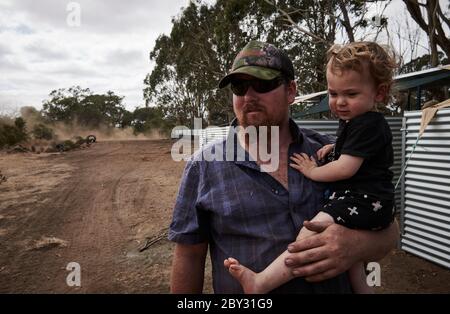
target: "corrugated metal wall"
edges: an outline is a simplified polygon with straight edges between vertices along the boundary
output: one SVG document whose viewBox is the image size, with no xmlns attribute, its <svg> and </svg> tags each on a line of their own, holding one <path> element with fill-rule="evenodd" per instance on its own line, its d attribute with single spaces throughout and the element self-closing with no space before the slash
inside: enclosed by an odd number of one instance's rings
<svg viewBox="0 0 450 314">
<path fill-rule="evenodd" d="M 401 117 L 386 118 L 392 130 L 393 138 L 394 164 L 391 169 L 394 173 L 394 185 L 397 181 L 401 171 L 402 153 L 401 149 L 402 147 L 402 132 L 401 134 L 402 121 Z M 296 120 L 295 122 L 301 127 L 316 130 L 317 132 L 335 135 L 338 127 L 338 120 Z M 208 128 L 200 131 L 200 147 L 212 141 L 226 137 L 229 127 L 218 127 L 216 128 Z M 396 191 L 396 199 L 397 209 L 400 209 L 401 199 L 401 193 L 400 188 Z"/>
<path fill-rule="evenodd" d="M 401 248 L 409 252 L 446 267 L 450 269 L 450 109 L 439 110 L 435 118 L 426 129 L 408 163 L 402 183 L 402 191 L 404 195 L 403 208 L 401 222 L 402 229 Z M 404 136 L 405 158 L 409 157 L 418 135 L 421 118 L 421 111 L 405 113 L 405 129 Z"/>
<path fill-rule="evenodd" d="M 221 139 L 226 137 L 229 129 L 229 127 L 216 127 L 214 128 L 208 128 L 204 129 L 201 131 L 200 140 L 200 147 L 218 139 Z"/>
</svg>

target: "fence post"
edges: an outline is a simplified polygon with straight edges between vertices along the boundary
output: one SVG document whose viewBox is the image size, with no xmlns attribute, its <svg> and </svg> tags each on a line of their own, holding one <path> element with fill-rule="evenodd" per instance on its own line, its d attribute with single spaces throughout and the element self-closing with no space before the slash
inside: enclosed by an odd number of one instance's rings
<svg viewBox="0 0 450 314">
<path fill-rule="evenodd" d="M 404 175 L 400 178 L 401 182 L 400 186 L 401 188 L 401 194 L 400 201 L 401 199 L 400 212 L 400 238 L 403 236 L 404 232 L 405 210 L 405 182 L 406 170 L 405 168 Z M 401 164 L 401 168 L 402 170 L 405 165 L 406 157 L 406 136 L 407 132 L 406 117 L 403 117 L 402 122 L 402 126 L 401 131 L 402 135 L 401 154 L 401 158 L 402 162 Z M 398 246 L 400 249 L 401 245 L 401 239 L 399 239 L 399 244 Z"/>
</svg>

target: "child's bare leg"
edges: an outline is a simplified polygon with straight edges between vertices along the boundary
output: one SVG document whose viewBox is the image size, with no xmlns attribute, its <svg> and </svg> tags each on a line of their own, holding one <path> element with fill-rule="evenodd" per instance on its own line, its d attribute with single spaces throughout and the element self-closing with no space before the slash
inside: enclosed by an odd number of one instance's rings
<svg viewBox="0 0 450 314">
<path fill-rule="evenodd" d="M 285 265 L 285 259 L 289 256 L 289 251 L 284 251 L 281 255 L 276 258 L 269 266 L 260 273 L 256 273 L 239 263 L 239 261 L 233 258 L 229 258 L 224 261 L 224 266 L 227 267 L 231 275 L 240 282 L 245 293 L 249 294 L 262 293 L 266 293 L 293 279 L 292 270 Z M 333 218 L 325 213 L 321 212 L 313 218 L 312 221 L 329 221 L 333 222 Z M 303 227 L 297 236 L 297 240 L 307 237 L 315 233 Z"/>
<path fill-rule="evenodd" d="M 334 220 L 332 216 L 324 212 L 320 212 L 310 221 L 315 222 L 329 222 L 334 223 Z M 311 231 L 305 228 L 302 228 L 299 233 L 296 240 L 298 240 L 303 239 L 314 234 L 316 234 L 316 232 Z"/>
<path fill-rule="evenodd" d="M 354 292 L 358 294 L 373 294 L 374 292 L 373 288 L 367 285 L 366 276 L 364 269 L 364 264 L 361 262 L 352 266 L 349 270 L 349 275 L 351 284 Z"/>
<path fill-rule="evenodd" d="M 288 255 L 288 251 L 285 251 L 272 262 L 266 269 L 259 273 L 254 272 L 248 268 L 242 265 L 235 258 L 229 258 L 224 261 L 224 266 L 227 267 L 231 275 L 241 283 L 245 294 L 256 294 L 267 293 L 277 287 L 293 278 L 291 271 L 284 263 L 285 260 Z"/>
</svg>

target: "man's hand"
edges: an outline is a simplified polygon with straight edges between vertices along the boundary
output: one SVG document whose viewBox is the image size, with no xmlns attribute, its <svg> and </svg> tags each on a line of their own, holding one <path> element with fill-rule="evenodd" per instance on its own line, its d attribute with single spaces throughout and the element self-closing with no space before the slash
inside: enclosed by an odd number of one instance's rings
<svg viewBox="0 0 450 314">
<path fill-rule="evenodd" d="M 317 154 L 318 160 L 322 160 L 333 150 L 334 146 L 334 144 L 328 144 L 326 145 L 325 145 L 321 148 L 318 150 L 316 154 Z"/>
<path fill-rule="evenodd" d="M 286 258 L 285 262 L 287 266 L 292 268 L 294 276 L 299 277 L 305 277 L 306 281 L 315 282 L 325 280 L 336 276 L 348 270 L 351 266 L 357 262 L 363 261 L 367 262 L 380 260 L 396 247 L 399 235 L 399 229 L 396 220 L 387 228 L 379 231 L 358 230 L 350 229 L 335 223 L 311 222 L 305 221 L 303 226 L 310 230 L 318 233 L 299 240 L 288 245 L 288 250 L 291 254 Z"/>
<path fill-rule="evenodd" d="M 304 153 L 300 154 L 295 153 L 289 158 L 295 163 L 291 163 L 290 166 L 304 174 L 306 177 L 311 178 L 311 173 L 314 169 L 318 167 L 318 166 L 313 156 L 309 157 L 308 156 L 308 155 Z"/>
<path fill-rule="evenodd" d="M 332 278 L 348 270 L 354 264 L 358 261 L 357 255 L 351 254 L 356 250 L 352 246 L 355 242 L 355 231 L 334 223 L 314 222 L 305 221 L 304 226 L 311 231 L 318 233 L 290 244 L 287 250 L 292 254 L 286 258 L 286 265 L 292 268 L 294 276 L 299 277 L 305 277 L 306 281 L 316 282 Z"/>
</svg>

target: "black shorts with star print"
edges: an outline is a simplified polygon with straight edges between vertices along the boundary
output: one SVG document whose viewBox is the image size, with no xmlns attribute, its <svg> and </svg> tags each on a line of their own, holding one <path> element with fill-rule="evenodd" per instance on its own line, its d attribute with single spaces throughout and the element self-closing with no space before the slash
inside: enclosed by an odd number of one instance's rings
<svg viewBox="0 0 450 314">
<path fill-rule="evenodd" d="M 332 216 L 335 222 L 352 229 L 377 230 L 383 229 L 389 226 L 393 220 L 395 211 L 394 200 L 382 200 L 370 195 L 350 192 L 348 189 L 347 191 L 341 191 L 333 192 L 324 206 L 322 211 Z"/>
</svg>

